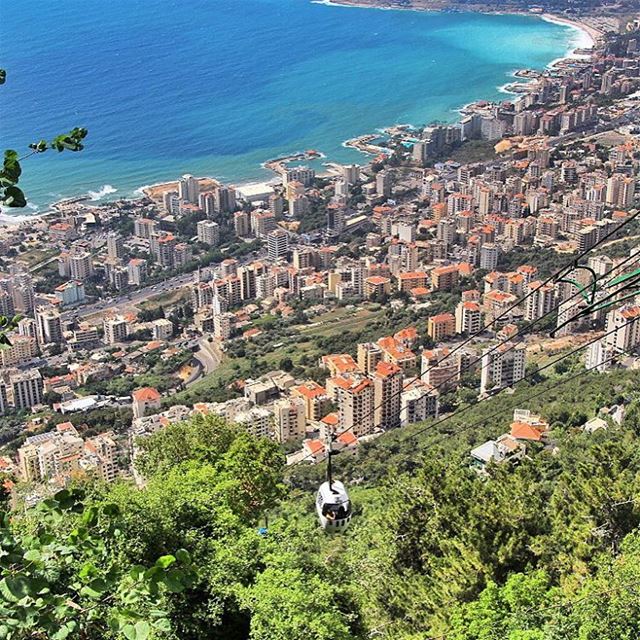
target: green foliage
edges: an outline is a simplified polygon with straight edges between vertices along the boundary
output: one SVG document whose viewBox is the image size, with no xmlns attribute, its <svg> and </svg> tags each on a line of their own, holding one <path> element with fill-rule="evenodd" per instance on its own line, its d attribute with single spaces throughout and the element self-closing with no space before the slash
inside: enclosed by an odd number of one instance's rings
<svg viewBox="0 0 640 640">
<path fill-rule="evenodd" d="M 144 640 L 149 637 L 159 637 L 172 630 L 164 607 L 165 594 L 183 591 L 196 579 L 189 554 L 181 549 L 174 555 L 163 555 L 149 566 L 121 564 L 111 553 L 110 546 L 121 534 L 112 524 L 119 511 L 113 504 L 85 506 L 80 492 L 64 490 L 42 503 L 27 516 L 19 521 L 1 513 L 0 532 L 0 637 L 8 640 L 22 638 L 51 638 L 55 640 L 77 637 L 125 637 L 131 640 Z"/>
</svg>

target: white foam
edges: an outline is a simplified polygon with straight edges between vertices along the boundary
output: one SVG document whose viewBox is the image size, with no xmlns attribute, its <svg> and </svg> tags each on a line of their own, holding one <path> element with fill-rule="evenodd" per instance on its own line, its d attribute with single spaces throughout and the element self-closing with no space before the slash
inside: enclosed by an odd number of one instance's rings
<svg viewBox="0 0 640 640">
<path fill-rule="evenodd" d="M 117 192 L 117 189 L 111 185 L 105 184 L 97 191 L 88 191 L 87 194 L 90 198 L 91 201 L 97 201 L 113 193 Z"/>
</svg>

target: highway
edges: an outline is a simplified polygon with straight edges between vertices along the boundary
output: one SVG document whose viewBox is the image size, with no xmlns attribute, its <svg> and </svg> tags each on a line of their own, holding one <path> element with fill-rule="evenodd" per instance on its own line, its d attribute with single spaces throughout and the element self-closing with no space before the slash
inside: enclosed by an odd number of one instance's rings
<svg viewBox="0 0 640 640">
<path fill-rule="evenodd" d="M 188 273 L 179 275 L 154 285 L 149 286 L 117 297 L 111 297 L 98 300 L 89 304 L 66 311 L 62 313 L 62 320 L 70 320 L 77 317 L 79 320 L 109 309 L 118 309 L 121 307 L 129 307 L 137 305 L 151 297 L 163 294 L 183 287 L 194 281 L 195 273 Z"/>
</svg>

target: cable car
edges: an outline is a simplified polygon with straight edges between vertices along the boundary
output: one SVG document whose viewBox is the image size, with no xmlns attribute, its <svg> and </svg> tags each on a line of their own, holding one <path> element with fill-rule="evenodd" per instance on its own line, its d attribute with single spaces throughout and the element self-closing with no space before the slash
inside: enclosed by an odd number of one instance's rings
<svg viewBox="0 0 640 640">
<path fill-rule="evenodd" d="M 327 479 L 319 488 L 316 500 L 316 508 L 319 520 L 322 527 L 325 531 L 332 533 L 337 533 L 346 530 L 352 516 L 352 510 L 349 497 L 343 483 L 332 478 L 332 470 L 331 459 L 333 454 L 330 440 L 327 461 Z"/>
</svg>

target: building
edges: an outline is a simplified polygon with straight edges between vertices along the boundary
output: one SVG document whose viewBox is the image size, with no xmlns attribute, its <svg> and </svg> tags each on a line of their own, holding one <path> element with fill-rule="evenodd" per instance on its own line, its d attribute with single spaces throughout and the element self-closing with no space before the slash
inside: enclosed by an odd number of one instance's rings
<svg viewBox="0 0 640 640">
<path fill-rule="evenodd" d="M 134 235 L 142 239 L 150 240 L 152 236 L 158 233 L 159 225 L 157 221 L 147 218 L 136 218 L 134 221 Z"/>
<path fill-rule="evenodd" d="M 248 432 L 257 437 L 263 437 L 267 438 L 271 436 L 273 428 L 273 413 L 264 407 L 253 407 L 247 410 L 237 413 L 235 417 L 235 422 L 247 430 Z"/>
<path fill-rule="evenodd" d="M 93 273 L 93 269 L 91 255 L 88 251 L 71 254 L 69 263 L 70 267 L 70 275 L 72 279 L 82 281 L 87 280 Z"/>
<path fill-rule="evenodd" d="M 121 316 L 114 318 L 107 318 L 103 320 L 104 338 L 105 342 L 111 345 L 125 341 L 129 332 L 129 322 Z"/>
<path fill-rule="evenodd" d="M 154 255 L 160 265 L 165 268 L 173 268 L 175 264 L 175 251 L 177 240 L 173 234 L 164 232 L 161 234 L 155 234 L 150 237 L 150 246 L 152 254 Z"/>
<path fill-rule="evenodd" d="M 351 430 L 357 438 L 372 432 L 374 425 L 374 385 L 370 379 L 358 374 L 345 374 L 327 379 L 327 389 L 329 396 L 333 398 L 338 405 L 339 421 L 339 431 Z"/>
<path fill-rule="evenodd" d="M 463 300 L 456 306 L 455 319 L 455 331 L 457 334 L 476 335 L 482 330 L 482 318 L 480 305 L 475 301 L 467 301 Z"/>
<path fill-rule="evenodd" d="M 231 336 L 235 316 L 231 313 L 225 312 L 223 313 L 214 315 L 213 320 L 214 330 L 213 328 L 214 337 L 221 341 L 228 340 Z"/>
<path fill-rule="evenodd" d="M 286 188 L 291 182 L 300 182 L 306 187 L 311 186 L 315 177 L 315 170 L 302 165 L 296 167 L 286 168 L 282 175 L 283 180 L 283 184 Z"/>
<path fill-rule="evenodd" d="M 450 313 L 442 313 L 428 318 L 427 327 L 427 333 L 430 338 L 436 342 L 444 340 L 455 335 L 456 331 L 456 319 L 454 315 Z"/>
<path fill-rule="evenodd" d="M 38 355 L 38 347 L 36 338 L 32 336 L 13 335 L 10 337 L 11 345 L 5 345 L 0 351 L 0 356 L 2 367 L 6 368 L 27 363 Z"/>
<path fill-rule="evenodd" d="M 481 362 L 481 395 L 493 389 L 513 386 L 525 377 L 526 353 L 526 345 L 510 342 L 506 342 L 498 346 L 484 349 Z"/>
<path fill-rule="evenodd" d="M 528 284 L 528 297 L 526 302 L 525 319 L 530 322 L 535 321 L 550 313 L 554 309 L 556 301 L 556 291 L 553 284 L 545 284 L 541 281 L 537 280 Z"/>
<path fill-rule="evenodd" d="M 431 386 L 420 379 L 416 379 L 402 391 L 400 406 L 400 422 L 401 426 L 421 422 L 430 418 L 437 418 L 439 409 L 438 404 L 438 391 Z"/>
<path fill-rule="evenodd" d="M 633 203 L 635 190 L 635 179 L 632 177 L 628 177 L 622 174 L 615 174 L 607 180 L 606 200 L 606 204 L 613 207 L 626 208 L 631 207 Z"/>
<path fill-rule="evenodd" d="M 198 180 L 189 174 L 184 174 L 178 183 L 178 194 L 180 199 L 188 203 L 198 204 L 199 200 L 199 185 Z"/>
<path fill-rule="evenodd" d="M 54 295 L 59 301 L 63 307 L 68 307 L 84 303 L 86 298 L 84 283 L 76 280 L 72 280 L 56 287 Z"/>
<path fill-rule="evenodd" d="M 497 268 L 499 253 L 499 249 L 497 245 L 492 243 L 483 244 L 480 250 L 480 268 L 493 271 Z"/>
<path fill-rule="evenodd" d="M 55 309 L 51 307 L 39 307 L 35 310 L 36 330 L 37 338 L 40 345 L 55 343 L 62 343 L 64 340 L 62 332 L 62 326 L 60 313 Z"/>
<path fill-rule="evenodd" d="M 374 373 L 378 364 L 383 361 L 384 352 L 378 344 L 374 343 L 359 343 L 357 346 L 357 367 L 365 374 L 370 375 Z"/>
<path fill-rule="evenodd" d="M 31 408 L 42 403 L 43 395 L 43 381 L 40 373 L 36 368 L 30 370 L 21 372 L 14 374 L 9 377 L 9 383 L 13 397 L 13 405 L 17 411 Z"/>
<path fill-rule="evenodd" d="M 326 389 L 314 381 L 310 380 L 301 385 L 292 387 L 291 392 L 292 397 L 302 399 L 305 407 L 305 418 L 310 421 L 318 421 L 331 411 L 331 401 L 327 395 Z"/>
<path fill-rule="evenodd" d="M 132 392 L 132 406 L 134 418 L 140 418 L 150 413 L 160 409 L 161 401 L 160 393 L 154 388 L 150 387 L 143 387 Z"/>
<path fill-rule="evenodd" d="M 612 310 L 607 314 L 606 326 L 606 330 L 609 335 L 606 336 L 606 342 L 609 347 L 616 352 L 621 353 L 630 353 L 640 346 L 640 306 L 636 305 L 626 305 L 620 308 Z"/>
<path fill-rule="evenodd" d="M 107 234 L 107 253 L 108 257 L 114 259 L 119 260 L 124 257 L 124 243 L 122 237 L 116 232 L 112 231 Z"/>
<path fill-rule="evenodd" d="M 457 286 L 459 277 L 459 269 L 457 265 L 449 265 L 447 266 L 437 267 L 431 271 L 431 279 L 432 289 L 435 291 L 449 291 L 453 289 Z"/>
<path fill-rule="evenodd" d="M 382 297 L 391 293 L 391 279 L 383 276 L 372 276 L 364 279 L 364 296 L 370 299 L 374 298 L 379 299 Z"/>
<path fill-rule="evenodd" d="M 165 318 L 161 318 L 153 321 L 152 334 L 154 340 L 160 340 L 164 341 L 168 340 L 172 337 L 174 329 L 173 323 L 169 320 Z"/>
<path fill-rule="evenodd" d="M 212 246 L 218 246 L 220 239 L 220 230 L 219 226 L 216 222 L 209 220 L 202 220 L 197 223 L 197 241 Z"/>
<path fill-rule="evenodd" d="M 147 278 L 147 261 L 139 258 L 134 258 L 129 261 L 127 269 L 128 269 L 128 285 L 141 286 Z"/>
<path fill-rule="evenodd" d="M 276 229 L 267 234 L 267 250 L 268 256 L 271 261 L 275 262 L 281 258 L 286 258 L 289 251 L 289 237 L 287 232 L 281 229 Z"/>
<path fill-rule="evenodd" d="M 379 362 L 371 376 L 373 381 L 375 410 L 374 415 L 374 425 L 386 430 L 400 426 L 400 419 L 401 397 L 403 382 L 403 369 L 398 365 L 386 362 Z"/>
<path fill-rule="evenodd" d="M 300 397 L 293 397 L 291 398 L 283 398 L 275 402 L 273 406 L 275 421 L 275 439 L 279 442 L 285 442 L 291 440 L 295 440 L 304 437 L 306 420 L 305 411 L 305 401 Z"/>
</svg>

